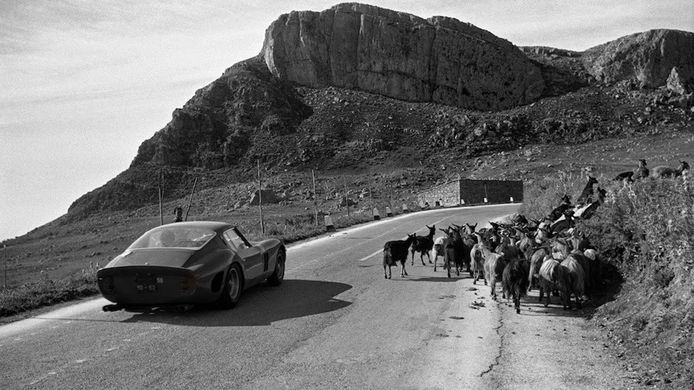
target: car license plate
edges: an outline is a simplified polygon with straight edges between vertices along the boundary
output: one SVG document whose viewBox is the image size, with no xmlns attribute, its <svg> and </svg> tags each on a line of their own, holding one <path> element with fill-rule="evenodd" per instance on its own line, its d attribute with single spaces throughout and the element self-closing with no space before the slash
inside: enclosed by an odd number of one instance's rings
<svg viewBox="0 0 694 390">
<path fill-rule="evenodd" d="M 163 284 L 164 280 L 163 276 L 157 276 L 150 274 L 137 274 L 135 277 L 136 288 L 138 292 L 143 293 L 153 292 L 157 291 L 159 285 Z"/>
</svg>

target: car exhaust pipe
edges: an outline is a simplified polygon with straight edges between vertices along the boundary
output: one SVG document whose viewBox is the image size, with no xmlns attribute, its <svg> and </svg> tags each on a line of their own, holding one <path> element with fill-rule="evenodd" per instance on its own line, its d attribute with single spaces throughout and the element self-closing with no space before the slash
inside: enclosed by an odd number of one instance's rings
<svg viewBox="0 0 694 390">
<path fill-rule="evenodd" d="M 103 306 L 102 310 L 105 312 L 113 312 L 122 310 L 124 308 L 122 305 L 116 304 L 111 304 Z"/>
</svg>

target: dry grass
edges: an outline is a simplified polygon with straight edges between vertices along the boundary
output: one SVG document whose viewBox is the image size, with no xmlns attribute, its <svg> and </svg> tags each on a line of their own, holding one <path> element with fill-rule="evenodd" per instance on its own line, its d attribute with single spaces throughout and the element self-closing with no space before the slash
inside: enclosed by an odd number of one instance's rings
<svg viewBox="0 0 694 390">
<path fill-rule="evenodd" d="M 15 288 L 7 288 L 0 290 L 0 317 L 10 316 L 33 309 L 73 300 L 98 293 L 96 285 L 96 267 L 92 266 L 84 269 L 80 272 L 67 278 L 56 280 L 50 278 L 44 273 L 40 280 L 35 282 L 24 284 Z"/>
</svg>

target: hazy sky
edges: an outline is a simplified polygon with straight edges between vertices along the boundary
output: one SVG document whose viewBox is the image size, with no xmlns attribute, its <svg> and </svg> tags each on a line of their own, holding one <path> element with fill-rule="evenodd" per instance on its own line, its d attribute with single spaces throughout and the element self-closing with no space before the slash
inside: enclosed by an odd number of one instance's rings
<svg viewBox="0 0 694 390">
<path fill-rule="evenodd" d="M 174 109 L 183 105 L 195 91 L 219 77 L 225 69 L 237 62 L 256 55 L 261 50 L 265 30 L 280 14 L 295 10 L 323 10 L 340 2 L 333 1 L 212 0 L 208 1 L 74 0 L 0 0 L 0 217 L 0 240 L 23 234 L 66 213 L 70 204 L 80 196 L 99 187 L 126 169 L 136 154 L 138 146 L 169 122 Z M 694 31 L 693 0 L 564 1 L 552 0 L 397 0 L 375 0 L 367 3 L 425 17 L 445 15 L 469 22 L 517 45 L 539 45 L 581 50 L 633 33 L 659 28 Z"/>
</svg>

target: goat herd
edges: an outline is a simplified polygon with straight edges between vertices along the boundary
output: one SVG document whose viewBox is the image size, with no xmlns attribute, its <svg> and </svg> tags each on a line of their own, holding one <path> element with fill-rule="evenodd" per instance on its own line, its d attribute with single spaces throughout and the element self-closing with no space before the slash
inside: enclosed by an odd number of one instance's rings
<svg viewBox="0 0 694 390">
<path fill-rule="evenodd" d="M 564 309 L 570 309 L 572 305 L 571 297 L 575 297 L 575 304 L 578 309 L 601 282 L 604 264 L 597 251 L 574 226 L 576 219 L 589 219 L 605 199 L 606 191 L 598 186 L 597 193 L 593 188 L 599 181 L 590 175 L 587 184 L 573 206 L 568 195 L 564 195 L 561 204 L 550 212 L 542 221 L 530 220 L 521 215 L 515 215 L 510 224 L 489 222 L 490 227 L 476 230 L 477 224 L 451 225 L 444 229 L 438 229 L 445 234 L 434 239 L 436 227 L 426 225 L 430 232 L 425 236 L 410 234 L 407 239 L 385 242 L 382 260 L 386 279 L 391 278 L 391 267 L 400 262 L 402 278 L 407 275 L 405 264 L 411 253 L 411 266 L 415 263 L 415 254 L 419 253 L 422 265 L 426 265 L 423 258 L 425 254 L 436 272 L 438 258 L 443 257 L 443 266 L 450 278 L 452 273 L 468 272 L 475 285 L 481 277 L 490 286 L 492 299 L 496 299 L 496 282 L 502 282 L 502 298 L 512 298 L 516 312 L 520 314 L 520 298 L 533 288 L 539 288 L 539 302 L 545 297 L 545 306 L 549 306 L 551 294 L 559 295 Z M 649 175 L 645 161 L 641 159 L 635 174 L 631 172 L 618 175 L 615 180 L 632 181 Z M 656 168 L 659 177 L 677 176 L 690 167 L 683 161 L 678 169 L 666 173 Z"/>
</svg>

